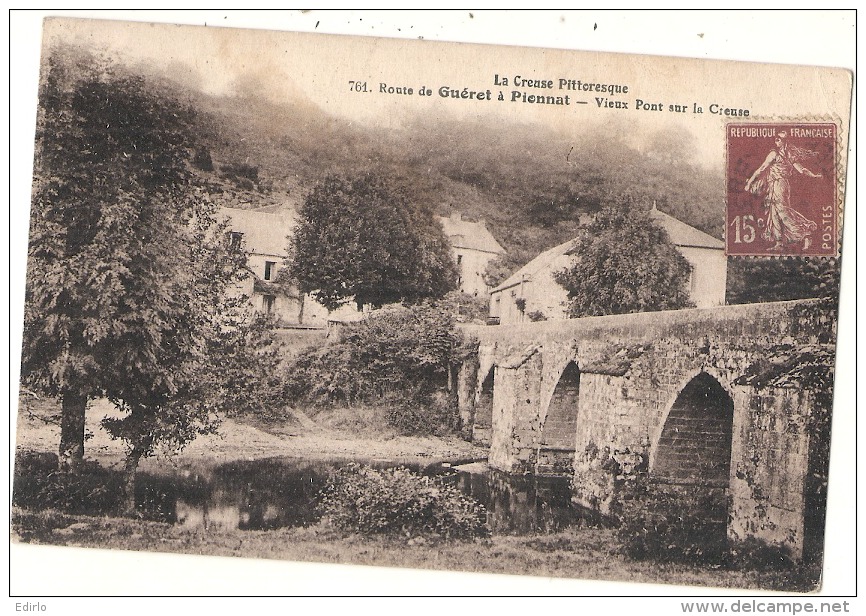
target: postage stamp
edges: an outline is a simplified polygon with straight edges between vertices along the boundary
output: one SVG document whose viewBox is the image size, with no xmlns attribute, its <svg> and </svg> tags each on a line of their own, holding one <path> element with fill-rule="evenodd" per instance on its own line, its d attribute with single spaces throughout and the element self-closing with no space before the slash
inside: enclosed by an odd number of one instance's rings
<svg viewBox="0 0 866 616">
<path fill-rule="evenodd" d="M 838 249 L 838 210 L 836 188 L 836 158 L 837 126 L 832 123 L 780 123 L 729 124 L 726 130 L 727 163 L 726 228 L 726 254 L 746 256 L 836 256 Z"/>
</svg>

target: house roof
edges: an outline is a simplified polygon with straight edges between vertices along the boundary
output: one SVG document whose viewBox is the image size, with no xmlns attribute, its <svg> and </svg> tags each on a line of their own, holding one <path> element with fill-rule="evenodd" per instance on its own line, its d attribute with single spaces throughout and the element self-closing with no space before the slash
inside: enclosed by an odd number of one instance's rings
<svg viewBox="0 0 866 616">
<path fill-rule="evenodd" d="M 575 238 L 547 250 L 543 252 L 515 272 L 491 291 L 493 293 L 509 288 L 518 284 L 522 281 L 531 280 L 533 275 L 542 270 L 548 268 L 560 257 L 567 254 L 576 244 L 577 239 Z"/>
<path fill-rule="evenodd" d="M 449 217 L 439 217 L 444 233 L 453 247 L 469 249 L 498 254 L 504 254 L 505 250 L 496 240 L 483 222 L 472 222 L 464 220 L 458 212 Z"/>
<path fill-rule="evenodd" d="M 286 237 L 295 227 L 298 212 L 288 204 L 275 204 L 250 210 L 231 208 L 221 208 L 224 215 L 232 220 L 231 224 L 232 230 L 243 233 L 247 248 L 250 252 L 285 256 L 287 243 Z M 496 240 L 483 222 L 464 221 L 458 212 L 449 217 L 439 217 L 444 233 L 453 247 L 468 249 L 497 254 L 504 254 L 505 250 Z"/>
<path fill-rule="evenodd" d="M 653 208 L 649 212 L 650 217 L 666 231 L 670 240 L 674 245 L 682 247 L 695 247 L 717 249 L 724 250 L 724 242 L 707 234 L 657 209 L 654 204 Z"/>
<path fill-rule="evenodd" d="M 271 204 L 271 205 L 254 208 L 252 211 L 263 213 L 267 213 L 290 214 L 294 217 L 294 210 L 297 208 L 284 204 Z"/>
<path fill-rule="evenodd" d="M 246 249 L 249 253 L 287 257 L 288 238 L 295 225 L 294 211 L 284 209 L 275 212 L 259 210 L 246 210 L 234 208 L 221 208 L 220 213 L 223 219 L 229 219 L 229 228 L 234 232 L 242 232 Z"/>
<path fill-rule="evenodd" d="M 654 205 L 649 214 L 651 218 L 666 231 L 672 244 L 679 247 L 694 247 L 716 249 L 722 250 L 725 246 L 723 242 L 657 209 Z M 557 258 L 569 253 L 576 245 L 577 237 L 543 252 L 515 272 L 490 292 L 494 293 L 512 287 L 523 281 L 531 280 L 536 273 L 551 266 Z"/>
</svg>

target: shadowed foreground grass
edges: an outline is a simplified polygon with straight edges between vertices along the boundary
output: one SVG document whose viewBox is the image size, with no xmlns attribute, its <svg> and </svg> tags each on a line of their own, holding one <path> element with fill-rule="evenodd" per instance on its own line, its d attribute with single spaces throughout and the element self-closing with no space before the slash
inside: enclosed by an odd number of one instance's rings
<svg viewBox="0 0 866 616">
<path fill-rule="evenodd" d="M 618 552 L 614 531 L 597 529 L 570 529 L 559 533 L 531 536 L 499 535 L 467 542 L 446 542 L 343 534 L 323 522 L 306 528 L 286 528 L 268 531 L 212 530 L 190 529 L 168 524 L 120 518 L 70 515 L 51 510 L 36 512 L 13 507 L 12 515 L 13 537 L 24 543 L 237 557 L 478 572 L 700 586 L 809 592 L 815 590 L 802 570 L 727 570 L 719 567 L 631 560 Z"/>
</svg>

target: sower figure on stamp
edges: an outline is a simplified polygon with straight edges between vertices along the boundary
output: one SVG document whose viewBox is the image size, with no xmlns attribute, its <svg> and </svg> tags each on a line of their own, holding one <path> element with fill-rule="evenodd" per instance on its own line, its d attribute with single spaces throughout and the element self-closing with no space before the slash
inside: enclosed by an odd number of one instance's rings
<svg viewBox="0 0 866 616">
<path fill-rule="evenodd" d="M 767 220 L 763 236 L 767 240 L 775 243 L 769 250 L 777 251 L 783 249 L 783 243 L 803 242 L 803 250 L 807 250 L 811 245 L 811 233 L 817 229 L 817 223 L 806 218 L 790 206 L 790 179 L 795 171 L 803 175 L 814 178 L 821 178 L 823 174 L 816 174 L 802 166 L 800 161 L 817 156 L 815 152 L 787 144 L 787 135 L 784 131 L 778 133 L 775 139 L 775 149 L 770 152 L 763 163 L 752 175 L 746 183 L 744 190 L 763 197 Z"/>
</svg>

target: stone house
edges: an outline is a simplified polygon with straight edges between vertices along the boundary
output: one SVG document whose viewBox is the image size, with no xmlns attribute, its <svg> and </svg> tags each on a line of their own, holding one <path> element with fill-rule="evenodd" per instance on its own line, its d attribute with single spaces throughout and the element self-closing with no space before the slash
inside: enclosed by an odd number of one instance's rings
<svg viewBox="0 0 866 616">
<path fill-rule="evenodd" d="M 567 291 L 553 279 L 554 273 L 573 265 L 572 255 L 578 239 L 572 239 L 542 253 L 514 273 L 491 291 L 489 316 L 492 323 L 516 323 L 528 321 L 533 317 L 555 320 L 567 318 Z M 667 232 L 669 239 L 692 267 L 688 288 L 691 299 L 699 309 L 724 305 L 726 288 L 727 264 L 723 242 L 657 209 L 655 203 L 649 214 L 651 219 Z"/>
<path fill-rule="evenodd" d="M 296 290 L 287 291 L 274 285 L 279 270 L 287 256 L 286 249 L 295 224 L 294 211 L 282 207 L 268 206 L 263 208 L 248 210 L 233 208 L 221 208 L 220 215 L 224 220 L 228 220 L 229 232 L 232 241 L 242 243 L 248 255 L 247 266 L 252 274 L 236 291 L 247 296 L 256 310 L 275 316 L 281 325 L 296 326 L 325 327 L 328 317 L 328 311 L 310 296 L 301 294 Z"/>
<path fill-rule="evenodd" d="M 486 297 L 489 293 L 490 289 L 483 280 L 483 274 L 491 260 L 506 253 L 504 249 L 496 240 L 487 228 L 484 221 L 474 222 L 463 220 L 460 212 L 453 211 L 450 217 L 439 217 L 442 228 L 452 247 L 452 251 L 459 270 L 459 289 L 465 293 L 478 297 Z"/>
<path fill-rule="evenodd" d="M 229 231 L 234 241 L 242 242 L 248 254 L 248 267 L 253 276 L 237 291 L 248 296 L 255 309 L 275 316 L 283 326 L 323 327 L 330 321 L 351 321 L 357 318 L 357 310 L 351 302 L 330 313 L 309 294 L 304 295 L 295 290 L 285 291 L 274 286 L 277 274 L 287 256 L 286 248 L 296 223 L 297 213 L 291 206 L 276 204 L 255 209 L 221 208 L 220 213 L 222 218 L 229 221 Z M 486 296 L 489 290 L 482 277 L 489 261 L 505 252 L 482 222 L 465 221 L 458 212 L 448 217 L 439 217 L 443 230 L 450 243 L 460 274 L 459 289 L 476 296 Z"/>
</svg>

